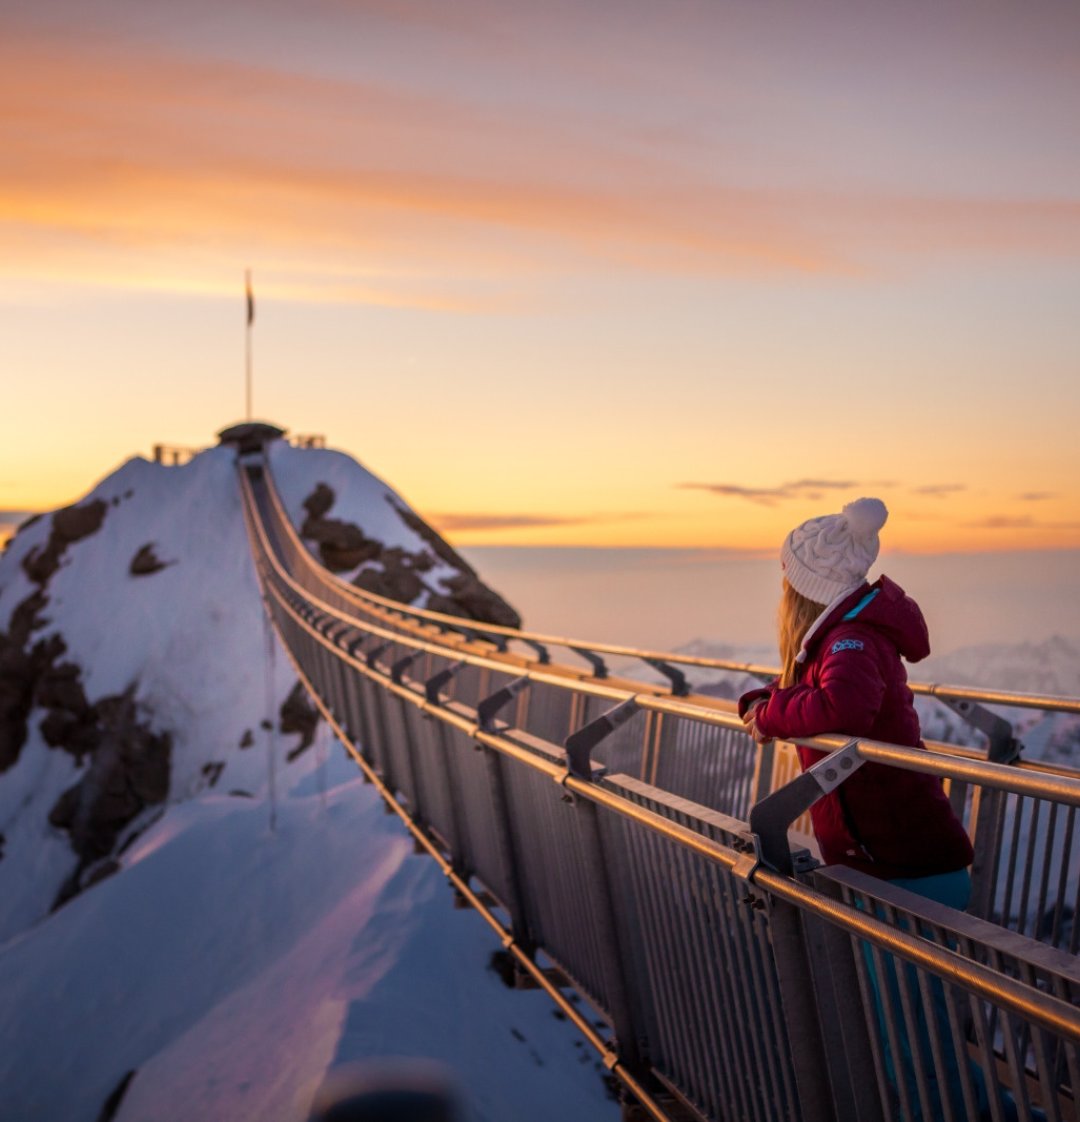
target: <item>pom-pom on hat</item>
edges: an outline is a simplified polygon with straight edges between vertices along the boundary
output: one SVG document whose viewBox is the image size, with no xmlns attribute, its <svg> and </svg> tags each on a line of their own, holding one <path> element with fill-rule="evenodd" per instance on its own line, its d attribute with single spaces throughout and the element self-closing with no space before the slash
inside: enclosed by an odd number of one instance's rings
<svg viewBox="0 0 1080 1122">
<path fill-rule="evenodd" d="M 878 532 L 889 516 L 884 503 L 876 498 L 860 498 L 846 505 L 842 512 L 808 520 L 792 531 L 785 540 L 781 552 L 781 565 L 787 581 L 801 595 L 812 601 L 826 605 L 861 585 L 879 552 Z"/>
</svg>

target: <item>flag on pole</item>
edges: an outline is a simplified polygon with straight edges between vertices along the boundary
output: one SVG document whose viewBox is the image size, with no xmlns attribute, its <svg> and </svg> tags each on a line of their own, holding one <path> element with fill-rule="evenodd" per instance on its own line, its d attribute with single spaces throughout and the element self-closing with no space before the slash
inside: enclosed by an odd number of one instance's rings
<svg viewBox="0 0 1080 1122">
<path fill-rule="evenodd" d="M 248 326 L 253 325 L 255 311 L 254 304 L 254 299 L 251 278 L 251 270 L 246 270 L 245 275 L 246 297 L 246 321 Z"/>
</svg>

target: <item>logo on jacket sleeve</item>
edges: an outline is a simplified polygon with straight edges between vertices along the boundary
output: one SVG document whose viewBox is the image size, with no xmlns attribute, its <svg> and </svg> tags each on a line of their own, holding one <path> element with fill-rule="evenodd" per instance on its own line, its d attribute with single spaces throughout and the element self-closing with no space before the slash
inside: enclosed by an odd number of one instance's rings
<svg viewBox="0 0 1080 1122">
<path fill-rule="evenodd" d="M 862 640 L 848 638 L 836 641 L 831 648 L 830 653 L 834 654 L 844 650 L 860 650 L 864 649 L 864 644 Z"/>
</svg>

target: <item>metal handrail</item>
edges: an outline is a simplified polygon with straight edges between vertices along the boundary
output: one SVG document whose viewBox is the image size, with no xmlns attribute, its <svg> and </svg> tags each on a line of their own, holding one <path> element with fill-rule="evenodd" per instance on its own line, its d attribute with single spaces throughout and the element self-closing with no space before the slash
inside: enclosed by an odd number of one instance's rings
<svg viewBox="0 0 1080 1122">
<path fill-rule="evenodd" d="M 406 635 L 351 617 L 305 589 L 284 568 L 270 544 L 257 517 L 253 523 L 262 550 L 279 580 L 325 615 L 354 628 L 360 628 L 377 637 L 422 652 L 460 660 L 479 668 L 505 672 L 510 665 L 528 680 L 607 699 L 617 704 L 633 700 L 643 709 L 689 718 L 699 722 L 745 731 L 745 726 L 736 713 L 712 707 L 705 699 L 673 698 L 666 693 L 638 692 L 650 688 L 645 684 L 634 683 L 633 688 L 557 672 L 560 668 L 540 669 L 528 660 L 501 652 L 471 653 L 432 639 Z M 830 753 L 856 742 L 859 755 L 868 760 L 1023 795 L 1033 796 L 1068 805 L 1080 806 L 1080 779 L 1046 769 L 1026 769 L 985 760 L 875 741 L 868 738 L 823 734 L 814 737 L 792 738 L 791 742 Z M 241 472 L 242 487 L 246 497 L 250 497 L 250 483 Z M 341 649 L 313 630 L 324 644 L 337 652 Z M 342 657 L 359 668 L 361 661 L 343 653 Z"/>
<path fill-rule="evenodd" d="M 271 473 L 266 471 L 267 492 L 278 513 L 280 525 L 293 540 L 306 564 L 317 577 L 364 609 L 379 607 L 394 615 L 433 625 L 441 629 L 465 630 L 482 635 L 498 636 L 500 643 L 513 640 L 631 659 L 652 664 L 658 662 L 691 667 L 743 673 L 749 676 L 770 679 L 777 677 L 781 669 L 772 665 L 702 657 L 608 643 L 601 643 L 492 624 L 414 607 L 358 588 L 336 576 L 319 563 L 304 544 L 285 510 Z M 1080 699 L 1043 694 L 912 681 L 907 684 L 914 693 L 941 699 L 964 700 L 1051 712 L 1080 714 Z"/>
<path fill-rule="evenodd" d="M 987 997 L 1057 1033 L 1080 1042 L 1080 1010 L 1051 995 L 1040 993 L 1035 1001 L 1031 987 L 906 932 L 898 930 L 881 920 L 832 899 L 808 885 L 758 865 L 748 877 L 755 886 L 810 913 L 826 919 L 852 935 L 865 939 L 914 964 L 925 966 L 974 993 Z M 309 635 L 337 657 L 387 689 L 409 701 L 426 714 L 462 727 L 470 738 L 547 775 L 571 793 L 639 823 L 733 872 L 740 863 L 740 854 L 689 828 L 647 809 L 594 782 L 557 769 L 524 751 L 504 736 L 467 721 L 438 704 L 432 704 L 422 696 L 335 647 L 324 635 L 302 618 L 285 599 L 277 601 Z M 1069 786 L 1069 803 L 1080 806 L 1080 782 Z M 328 708 L 319 706 L 348 748 L 348 737 L 343 735 Z M 908 756 L 901 755 L 889 761 L 900 767 L 910 762 Z M 877 749 L 892 747 L 865 743 L 878 759 Z M 1012 770 L 995 765 L 983 765 L 1005 772 Z M 310 690 L 318 704 L 318 693 Z"/>
<path fill-rule="evenodd" d="M 1034 941 L 954 912 L 944 918 L 953 938 L 916 904 L 889 895 L 888 887 L 850 891 L 816 872 L 804 880 L 764 863 L 745 822 L 678 797 L 613 765 L 611 774 L 590 762 L 590 733 L 641 709 L 746 731 L 729 704 L 718 707 L 705 698 L 679 699 L 632 681 L 604 680 L 472 641 L 399 625 L 297 567 L 308 552 L 281 533 L 263 493 L 241 470 L 243 509 L 267 616 L 314 703 L 382 796 L 468 904 L 491 926 L 519 969 L 549 994 L 656 1122 L 668 1122 L 672 1100 L 715 1122 L 735 1110 L 757 1120 L 798 1114 L 811 1122 L 844 1115 L 864 1083 L 876 1088 L 865 1118 L 880 1117 L 891 1089 L 881 1061 L 897 1056 L 898 1032 L 915 1032 L 909 1011 L 886 1010 L 888 1041 L 877 1032 L 860 945 L 873 947 L 880 980 L 891 976 L 880 952 L 909 964 L 899 978 L 902 1002 L 925 995 L 935 978 L 957 993 L 944 1032 L 963 1056 L 963 1012 L 981 1019 L 980 1058 L 997 1100 L 1017 1088 L 1025 1118 L 1025 1042 L 1031 1040 L 1041 1093 L 1054 1095 L 1067 1056 L 1063 1095 L 1079 1086 L 1080 1011 L 1073 1002 L 1080 978 L 1065 956 L 1040 958 Z M 841 774 L 854 755 L 890 764 L 1063 804 L 1070 819 L 1080 805 L 1080 779 L 892 745 L 825 735 L 800 742 L 830 753 L 816 769 Z M 491 719 L 504 700 L 535 682 L 609 702 L 608 711 L 575 700 L 563 724 L 532 724 L 533 705 L 561 714 L 563 699 L 530 691 L 509 724 Z M 933 1057 L 918 1056 L 916 1071 L 924 1113 L 934 1109 L 926 1080 L 949 1066 L 933 1036 Z M 1004 1070 L 994 1073 L 993 1026 L 1007 1022 L 1029 1035 L 1005 1039 Z M 591 1022 L 559 986 L 574 987 L 605 1020 Z M 649 715 L 638 727 L 647 739 L 669 725 Z M 685 985 L 687 964 L 696 964 L 702 997 Z M 470 666 L 459 690 L 442 697 L 441 687 Z M 781 795 L 816 778 L 807 774 L 774 790 Z M 895 1083 L 905 1114 L 915 1090 Z M 539 954 L 562 972 L 561 983 L 541 967 Z M 571 769 L 570 741 L 585 745 Z M 739 1083 L 741 1063 L 756 1083 Z"/>
</svg>

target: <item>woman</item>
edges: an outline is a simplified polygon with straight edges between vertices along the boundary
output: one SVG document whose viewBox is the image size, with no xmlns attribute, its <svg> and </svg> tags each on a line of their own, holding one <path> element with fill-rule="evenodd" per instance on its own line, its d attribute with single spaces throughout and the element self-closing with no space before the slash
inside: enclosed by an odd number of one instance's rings
<svg viewBox="0 0 1080 1122">
<path fill-rule="evenodd" d="M 810 737 L 822 733 L 839 733 L 924 749 L 902 658 L 915 663 L 930 654 L 926 623 L 917 604 L 886 576 L 869 585 L 865 578 L 879 551 L 878 533 L 888 515 L 880 499 L 862 497 L 836 514 L 808 520 L 789 534 L 782 547 L 783 591 L 779 612 L 780 676 L 771 684 L 743 695 L 739 712 L 754 739 Z M 824 863 L 847 865 L 962 911 L 969 902 L 972 847 L 936 776 L 868 762 L 810 808 L 813 826 Z M 916 1066 L 911 1039 L 899 1040 L 900 1069 L 905 1073 L 901 1091 L 892 1048 L 886 1040 L 886 1017 L 881 990 L 888 990 L 893 1010 L 901 1008 L 899 972 L 891 955 L 883 955 L 884 981 L 868 945 L 862 947 L 890 1084 L 907 1104 L 900 1114 L 917 1121 L 924 1118 L 915 1069 L 923 1069 L 931 1105 L 948 1098 L 957 1118 L 965 1115 L 962 1081 L 942 985 L 932 980 L 930 1010 L 918 1009 L 914 1046 L 920 1057 Z M 972 1062 L 965 1062 L 980 1119 L 988 1108 L 985 1077 Z M 932 1058 L 926 1012 L 935 1019 L 942 1044 L 942 1072 Z M 797 746 L 803 769 L 823 758 L 824 751 Z M 917 1004 L 920 992 L 913 968 L 905 967 L 906 989 Z M 1013 1097 L 1006 1091 L 1000 1098 L 1006 1119 L 1017 1118 Z"/>
<path fill-rule="evenodd" d="M 926 623 L 917 604 L 886 576 L 869 585 L 865 578 L 879 551 L 878 533 L 888 514 L 879 498 L 862 498 L 847 505 L 841 513 L 808 520 L 789 534 L 782 548 L 783 591 L 779 612 L 781 676 L 767 687 L 750 691 L 740 699 L 740 714 L 754 739 L 810 737 L 822 733 L 840 733 L 912 747 L 924 747 L 902 657 L 914 663 L 930 654 Z M 868 762 L 811 808 L 813 827 L 825 864 L 845 864 L 962 910 L 971 893 L 967 867 L 973 859 L 972 846 L 937 777 Z M 824 756 L 820 749 L 796 748 L 804 770 Z"/>
</svg>

